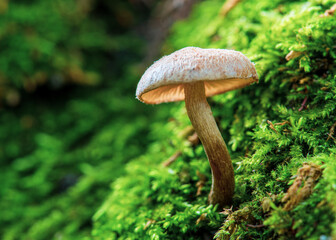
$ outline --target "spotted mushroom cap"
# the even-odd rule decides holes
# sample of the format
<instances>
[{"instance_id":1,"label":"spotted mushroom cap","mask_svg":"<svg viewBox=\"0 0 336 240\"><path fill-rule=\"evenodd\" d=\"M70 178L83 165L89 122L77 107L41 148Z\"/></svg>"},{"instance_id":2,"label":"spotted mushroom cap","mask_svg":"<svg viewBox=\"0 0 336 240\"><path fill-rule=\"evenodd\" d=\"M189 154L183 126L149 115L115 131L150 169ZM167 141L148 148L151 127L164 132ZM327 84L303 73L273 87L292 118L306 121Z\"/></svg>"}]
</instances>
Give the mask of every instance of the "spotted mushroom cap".
<instances>
[{"instance_id":1,"label":"spotted mushroom cap","mask_svg":"<svg viewBox=\"0 0 336 240\"><path fill-rule=\"evenodd\" d=\"M206 96L211 96L247 86L254 82L258 82L258 76L254 64L244 55L240 52L232 50L220 49L203 49L196 47L186 47L162 58L149 67L143 75L138 84L136 92L136 97L141 101L148 104L157 104L167 102L181 101L185 99L184 94L184 89L183 84L200 81L204 81Z\"/></svg>"}]
</instances>

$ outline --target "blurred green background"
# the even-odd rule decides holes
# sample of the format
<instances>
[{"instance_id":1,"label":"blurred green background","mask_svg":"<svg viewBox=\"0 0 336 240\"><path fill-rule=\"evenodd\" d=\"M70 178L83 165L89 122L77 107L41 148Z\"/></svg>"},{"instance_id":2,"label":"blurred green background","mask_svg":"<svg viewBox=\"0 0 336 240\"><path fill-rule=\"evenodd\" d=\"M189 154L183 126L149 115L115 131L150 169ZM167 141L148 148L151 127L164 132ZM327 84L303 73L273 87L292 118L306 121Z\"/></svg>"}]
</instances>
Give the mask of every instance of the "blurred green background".
<instances>
[{"instance_id":1,"label":"blurred green background","mask_svg":"<svg viewBox=\"0 0 336 240\"><path fill-rule=\"evenodd\" d=\"M148 134L148 126L151 118L163 118L153 112L135 99L135 88L145 66L142 62L152 58L147 52L148 39L154 34L148 30L152 20L160 16L160 1L90 0L15 0L11 1L0 0L0 183L0 239L81 239L90 236L92 216L107 196L112 181L123 173L123 165L132 158L141 154L151 140ZM151 54L158 55L159 51L152 49ZM156 40L159 47L160 41ZM155 30L155 26L149 29Z\"/></svg>"}]
</instances>

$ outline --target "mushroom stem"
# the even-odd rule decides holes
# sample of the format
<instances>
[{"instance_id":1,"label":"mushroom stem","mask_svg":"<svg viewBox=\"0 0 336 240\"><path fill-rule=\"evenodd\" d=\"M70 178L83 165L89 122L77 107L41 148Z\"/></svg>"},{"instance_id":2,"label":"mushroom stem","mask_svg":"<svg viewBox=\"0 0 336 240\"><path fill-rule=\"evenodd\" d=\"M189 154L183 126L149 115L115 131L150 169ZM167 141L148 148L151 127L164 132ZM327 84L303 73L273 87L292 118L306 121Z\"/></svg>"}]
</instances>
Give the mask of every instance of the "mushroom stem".
<instances>
[{"instance_id":1,"label":"mushroom stem","mask_svg":"<svg viewBox=\"0 0 336 240\"><path fill-rule=\"evenodd\" d=\"M209 105L206 99L205 93L204 82L189 83L184 85L185 101L187 112L190 120L203 145L209 161L212 173L212 184L211 191L209 195L209 204L219 204L221 207L231 203L235 185L233 168L229 152L218 128Z\"/></svg>"}]
</instances>

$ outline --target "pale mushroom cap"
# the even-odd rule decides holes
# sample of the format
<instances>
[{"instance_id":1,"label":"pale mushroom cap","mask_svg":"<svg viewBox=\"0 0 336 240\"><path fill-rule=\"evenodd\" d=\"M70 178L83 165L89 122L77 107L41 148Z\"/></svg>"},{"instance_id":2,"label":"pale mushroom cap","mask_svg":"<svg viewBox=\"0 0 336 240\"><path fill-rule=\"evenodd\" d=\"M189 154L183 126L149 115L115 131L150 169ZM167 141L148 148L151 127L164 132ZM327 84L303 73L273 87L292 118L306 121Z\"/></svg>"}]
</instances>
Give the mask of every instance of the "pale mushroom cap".
<instances>
[{"instance_id":1,"label":"pale mushroom cap","mask_svg":"<svg viewBox=\"0 0 336 240\"><path fill-rule=\"evenodd\" d=\"M143 75L138 84L136 92L137 98L141 101L148 104L157 104L167 102L181 101L185 99L184 94L184 89L183 84L200 81L204 81L205 85L205 93L207 97L222 93L249 85L254 82L258 82L258 76L253 63L244 55L238 51L221 49L203 49L195 47L186 47L162 58L149 67Z\"/></svg>"}]
</instances>

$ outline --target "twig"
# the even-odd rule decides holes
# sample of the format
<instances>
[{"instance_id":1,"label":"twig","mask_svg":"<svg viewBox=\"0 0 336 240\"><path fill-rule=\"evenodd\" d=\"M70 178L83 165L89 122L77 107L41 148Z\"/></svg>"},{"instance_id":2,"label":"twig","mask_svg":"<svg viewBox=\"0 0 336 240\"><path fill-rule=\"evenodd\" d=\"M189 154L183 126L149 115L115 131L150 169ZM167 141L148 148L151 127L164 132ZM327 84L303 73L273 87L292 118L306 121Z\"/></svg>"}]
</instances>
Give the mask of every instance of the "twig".
<instances>
[{"instance_id":1,"label":"twig","mask_svg":"<svg viewBox=\"0 0 336 240\"><path fill-rule=\"evenodd\" d=\"M331 8L325 11L324 14L321 14L320 17L325 17L332 16L336 10L336 4L334 4Z\"/></svg>"},{"instance_id":2,"label":"twig","mask_svg":"<svg viewBox=\"0 0 336 240\"><path fill-rule=\"evenodd\" d=\"M199 180L196 184L197 188L197 191L196 196L200 196L202 191L202 187L203 188L205 184L207 179L205 175L201 173L200 173L197 169L196 174L199 178Z\"/></svg>"},{"instance_id":3,"label":"twig","mask_svg":"<svg viewBox=\"0 0 336 240\"><path fill-rule=\"evenodd\" d=\"M197 134L195 131L193 134L188 137L188 140L191 144L193 146L197 145L199 143L199 139Z\"/></svg>"},{"instance_id":4,"label":"twig","mask_svg":"<svg viewBox=\"0 0 336 240\"><path fill-rule=\"evenodd\" d=\"M273 124L271 121L267 120L267 124L268 123L270 128L277 133L278 133Z\"/></svg>"},{"instance_id":5,"label":"twig","mask_svg":"<svg viewBox=\"0 0 336 240\"><path fill-rule=\"evenodd\" d=\"M302 111L305 107L306 109L306 104L308 97L306 96L303 101L299 110L297 111Z\"/></svg>"},{"instance_id":6,"label":"twig","mask_svg":"<svg viewBox=\"0 0 336 240\"><path fill-rule=\"evenodd\" d=\"M225 16L242 0L227 0L223 5L220 11L220 15Z\"/></svg>"},{"instance_id":7,"label":"twig","mask_svg":"<svg viewBox=\"0 0 336 240\"><path fill-rule=\"evenodd\" d=\"M153 224L156 223L156 221L152 219L149 219L146 223L144 227L143 226L143 230L145 230L149 227L151 227L149 226Z\"/></svg>"},{"instance_id":8,"label":"twig","mask_svg":"<svg viewBox=\"0 0 336 240\"><path fill-rule=\"evenodd\" d=\"M205 220L207 216L207 213L205 213L201 214L201 216L196 220L196 224L197 226L200 222Z\"/></svg>"},{"instance_id":9,"label":"twig","mask_svg":"<svg viewBox=\"0 0 336 240\"><path fill-rule=\"evenodd\" d=\"M178 152L175 152L172 156L162 163L162 164L164 167L168 167L170 165L180 156L181 156L182 152L180 151L176 151Z\"/></svg>"},{"instance_id":10,"label":"twig","mask_svg":"<svg viewBox=\"0 0 336 240\"><path fill-rule=\"evenodd\" d=\"M290 126L290 122L288 121L284 121L280 123L274 123L274 125L281 126L286 125L284 124L289 124Z\"/></svg>"},{"instance_id":11,"label":"twig","mask_svg":"<svg viewBox=\"0 0 336 240\"><path fill-rule=\"evenodd\" d=\"M285 59L288 61L292 59L296 58L302 55L303 54L305 53L303 52L295 51L291 50L286 56Z\"/></svg>"},{"instance_id":12,"label":"twig","mask_svg":"<svg viewBox=\"0 0 336 240\"><path fill-rule=\"evenodd\" d=\"M333 137L334 131L335 133L336 121L331 127L329 132L328 137L326 141L328 141L331 137L335 142L335 138Z\"/></svg>"},{"instance_id":13,"label":"twig","mask_svg":"<svg viewBox=\"0 0 336 240\"><path fill-rule=\"evenodd\" d=\"M264 226L266 225L262 224L256 225L246 224L247 227L256 228L266 227Z\"/></svg>"}]
</instances>

